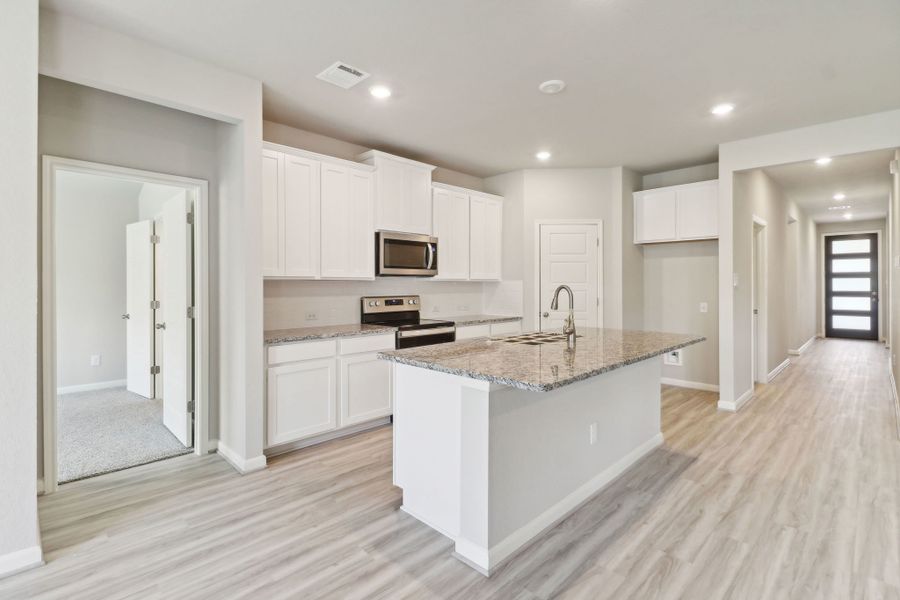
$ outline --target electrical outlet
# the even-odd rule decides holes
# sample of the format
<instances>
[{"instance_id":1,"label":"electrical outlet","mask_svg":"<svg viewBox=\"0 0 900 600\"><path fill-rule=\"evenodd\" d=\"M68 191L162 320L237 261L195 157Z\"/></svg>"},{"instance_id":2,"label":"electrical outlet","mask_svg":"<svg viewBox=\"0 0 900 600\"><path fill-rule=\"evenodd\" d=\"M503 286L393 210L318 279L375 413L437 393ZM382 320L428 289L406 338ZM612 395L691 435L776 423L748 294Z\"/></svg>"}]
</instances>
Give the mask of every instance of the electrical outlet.
<instances>
[{"instance_id":1,"label":"electrical outlet","mask_svg":"<svg viewBox=\"0 0 900 600\"><path fill-rule=\"evenodd\" d=\"M679 349L667 353L664 357L664 364L674 366L682 366L682 357L681 350Z\"/></svg>"},{"instance_id":2,"label":"electrical outlet","mask_svg":"<svg viewBox=\"0 0 900 600\"><path fill-rule=\"evenodd\" d=\"M701 302L699 306L700 313L708 313L708 303L706 302Z\"/></svg>"},{"instance_id":3,"label":"electrical outlet","mask_svg":"<svg viewBox=\"0 0 900 600\"><path fill-rule=\"evenodd\" d=\"M598 436L598 424L595 422L590 424L589 429L589 441L590 445L596 444Z\"/></svg>"},{"instance_id":4,"label":"electrical outlet","mask_svg":"<svg viewBox=\"0 0 900 600\"><path fill-rule=\"evenodd\" d=\"M310 313L306 313L305 319L308 321L314 321L318 319L318 317L317 313L313 312L308 312Z\"/></svg>"},{"instance_id":5,"label":"electrical outlet","mask_svg":"<svg viewBox=\"0 0 900 600\"><path fill-rule=\"evenodd\" d=\"M95 367L100 366L102 361L102 356L100 355L91 355L90 360L90 366Z\"/></svg>"}]
</instances>

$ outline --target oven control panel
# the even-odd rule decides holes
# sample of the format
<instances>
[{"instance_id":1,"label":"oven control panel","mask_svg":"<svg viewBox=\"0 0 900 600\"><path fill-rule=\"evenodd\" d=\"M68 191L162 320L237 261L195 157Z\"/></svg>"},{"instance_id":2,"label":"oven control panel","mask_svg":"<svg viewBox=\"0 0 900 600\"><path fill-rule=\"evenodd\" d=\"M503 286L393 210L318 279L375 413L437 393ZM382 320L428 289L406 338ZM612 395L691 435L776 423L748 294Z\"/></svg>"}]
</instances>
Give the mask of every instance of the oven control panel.
<instances>
[{"instance_id":1,"label":"oven control panel","mask_svg":"<svg viewBox=\"0 0 900 600\"><path fill-rule=\"evenodd\" d=\"M420 307L420 297L416 295L408 296L387 296L365 297L361 298L361 306L363 314L371 314L407 311L419 311Z\"/></svg>"}]
</instances>

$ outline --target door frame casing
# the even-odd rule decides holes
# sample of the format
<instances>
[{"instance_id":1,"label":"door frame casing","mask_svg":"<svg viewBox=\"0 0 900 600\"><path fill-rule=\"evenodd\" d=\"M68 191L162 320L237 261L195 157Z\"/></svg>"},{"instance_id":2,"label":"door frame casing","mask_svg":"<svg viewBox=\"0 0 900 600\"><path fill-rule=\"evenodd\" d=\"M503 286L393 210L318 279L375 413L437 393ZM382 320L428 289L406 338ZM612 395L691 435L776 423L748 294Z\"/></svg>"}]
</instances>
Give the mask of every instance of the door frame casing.
<instances>
[{"instance_id":1,"label":"door frame casing","mask_svg":"<svg viewBox=\"0 0 900 600\"><path fill-rule=\"evenodd\" d=\"M597 257L597 282L598 288L597 319L597 328L603 328L604 293L605 287L603 277L603 221L598 219L539 219L534 222L535 226L534 249L534 290L535 308L537 312L536 330L541 331L541 226L546 225L596 225L598 234Z\"/></svg>"},{"instance_id":2,"label":"door frame casing","mask_svg":"<svg viewBox=\"0 0 900 600\"><path fill-rule=\"evenodd\" d=\"M866 229L865 230L847 231L822 232L819 242L817 282L820 312L817 324L818 337L825 338L826 334L825 322L826 316L825 261L826 237L863 234L876 234L876 248L878 259L878 297L879 301L878 312L878 339L874 341L884 342L886 338L884 334L886 315L890 312L887 308L883 308L883 298L885 271L889 271L885 264L882 249L883 229Z\"/></svg>"},{"instance_id":3,"label":"door frame casing","mask_svg":"<svg viewBox=\"0 0 900 600\"><path fill-rule=\"evenodd\" d=\"M751 300L750 336L751 344L751 383L768 383L768 334L767 330L768 284L768 238L767 221L756 215L753 215L751 227ZM760 295L757 317L754 321L752 312L758 290ZM757 248L757 227L763 239L761 247ZM761 261L757 256L758 252L762 254Z\"/></svg>"},{"instance_id":4,"label":"door frame casing","mask_svg":"<svg viewBox=\"0 0 900 600\"><path fill-rule=\"evenodd\" d=\"M43 494L55 492L58 486L57 458L56 371L56 338L55 191L56 175L60 170L184 188L192 195L194 220L194 325L194 454L203 455L210 451L209 428L209 227L208 182L204 180L50 155L42 155L41 227L41 355L43 459Z\"/></svg>"}]
</instances>

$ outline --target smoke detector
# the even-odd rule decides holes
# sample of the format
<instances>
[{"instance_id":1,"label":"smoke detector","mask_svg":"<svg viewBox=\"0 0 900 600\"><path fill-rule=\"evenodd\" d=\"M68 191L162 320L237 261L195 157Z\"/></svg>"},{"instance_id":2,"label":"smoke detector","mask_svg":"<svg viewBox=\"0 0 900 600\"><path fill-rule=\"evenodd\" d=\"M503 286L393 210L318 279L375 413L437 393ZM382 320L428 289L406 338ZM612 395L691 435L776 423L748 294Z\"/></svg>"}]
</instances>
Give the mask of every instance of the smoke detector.
<instances>
[{"instance_id":1,"label":"smoke detector","mask_svg":"<svg viewBox=\"0 0 900 600\"><path fill-rule=\"evenodd\" d=\"M542 93L550 95L556 94L562 92L566 87L566 83L561 80L549 80L544 82L539 85L539 89Z\"/></svg>"},{"instance_id":2,"label":"smoke detector","mask_svg":"<svg viewBox=\"0 0 900 600\"><path fill-rule=\"evenodd\" d=\"M370 74L341 61L338 61L333 64L317 75L316 78L345 89L350 89L360 82L368 78Z\"/></svg>"}]
</instances>

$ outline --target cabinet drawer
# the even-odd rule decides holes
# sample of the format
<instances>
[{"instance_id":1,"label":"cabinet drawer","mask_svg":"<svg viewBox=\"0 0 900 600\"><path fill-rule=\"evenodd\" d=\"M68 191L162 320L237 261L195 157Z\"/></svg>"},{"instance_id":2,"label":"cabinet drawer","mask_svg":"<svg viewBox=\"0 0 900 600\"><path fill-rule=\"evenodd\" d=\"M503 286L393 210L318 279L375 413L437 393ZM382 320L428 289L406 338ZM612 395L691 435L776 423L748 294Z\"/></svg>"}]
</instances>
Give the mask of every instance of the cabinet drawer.
<instances>
[{"instance_id":1,"label":"cabinet drawer","mask_svg":"<svg viewBox=\"0 0 900 600\"><path fill-rule=\"evenodd\" d=\"M290 362L320 358L334 357L337 353L337 344L336 340L321 340L317 341L300 342L269 347L267 353L268 364L272 365Z\"/></svg>"},{"instance_id":2,"label":"cabinet drawer","mask_svg":"<svg viewBox=\"0 0 900 600\"><path fill-rule=\"evenodd\" d=\"M495 323L490 325L490 332L492 336L516 334L521 333L521 321L513 321L511 322L507 322Z\"/></svg>"},{"instance_id":3,"label":"cabinet drawer","mask_svg":"<svg viewBox=\"0 0 900 600\"><path fill-rule=\"evenodd\" d=\"M491 329L489 324L484 324L482 325L474 325L459 327L457 327L456 334L456 340L462 340L480 337L487 337L491 335Z\"/></svg>"},{"instance_id":4,"label":"cabinet drawer","mask_svg":"<svg viewBox=\"0 0 900 600\"><path fill-rule=\"evenodd\" d=\"M395 333L372 335L341 339L339 343L339 351L340 355L353 354L367 352L375 352L395 349Z\"/></svg>"}]
</instances>

